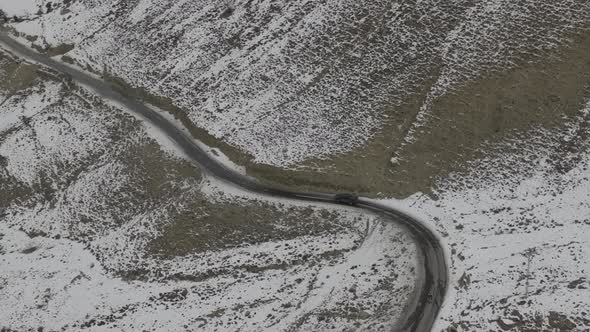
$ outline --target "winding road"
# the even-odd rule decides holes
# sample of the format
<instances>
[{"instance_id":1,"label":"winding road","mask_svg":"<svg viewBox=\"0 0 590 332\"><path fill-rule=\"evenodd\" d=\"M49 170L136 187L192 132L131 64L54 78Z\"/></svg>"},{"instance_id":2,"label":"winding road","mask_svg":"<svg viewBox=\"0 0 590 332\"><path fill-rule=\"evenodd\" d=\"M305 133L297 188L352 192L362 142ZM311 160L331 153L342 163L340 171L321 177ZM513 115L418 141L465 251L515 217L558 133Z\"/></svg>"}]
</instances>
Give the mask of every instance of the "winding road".
<instances>
[{"instance_id":1,"label":"winding road","mask_svg":"<svg viewBox=\"0 0 590 332\"><path fill-rule=\"evenodd\" d=\"M422 332L431 331L445 296L448 280L447 268L444 250L432 230L418 220L392 208L375 202L369 199L352 196L346 201L336 194L312 192L307 193L284 190L267 186L250 177L241 174L227 167L213 158L173 123L141 102L129 99L114 90L111 85L84 72L36 52L13 39L0 30L0 46L16 55L45 66L69 76L75 81L93 90L99 95L122 105L132 112L139 115L157 127L179 146L191 160L201 166L205 172L225 182L248 191L271 196L298 200L352 206L379 215L392 222L399 223L410 231L419 249L419 270L414 295L404 312L404 316L398 319L398 324L392 330L403 332Z\"/></svg>"}]
</instances>

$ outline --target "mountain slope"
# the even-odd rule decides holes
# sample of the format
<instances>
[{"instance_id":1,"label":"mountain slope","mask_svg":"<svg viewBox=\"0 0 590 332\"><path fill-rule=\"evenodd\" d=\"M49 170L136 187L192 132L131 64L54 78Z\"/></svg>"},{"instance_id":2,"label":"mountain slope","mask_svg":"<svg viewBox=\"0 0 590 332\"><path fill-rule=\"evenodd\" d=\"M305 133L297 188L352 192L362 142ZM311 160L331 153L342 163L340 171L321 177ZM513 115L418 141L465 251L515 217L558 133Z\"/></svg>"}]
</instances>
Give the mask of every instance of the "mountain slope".
<instances>
[{"instance_id":1,"label":"mountain slope","mask_svg":"<svg viewBox=\"0 0 590 332\"><path fill-rule=\"evenodd\" d=\"M0 51L0 73L4 79L0 88L0 258L0 329L21 330L141 329L154 330L202 329L224 331L236 329L255 331L262 326L276 330L299 330L360 327L368 329L393 326L413 292L416 266L414 248L407 234L394 225L382 223L379 218L358 213L265 199L227 188L187 162L166 137L125 110L72 83L68 78Z\"/></svg>"},{"instance_id":2,"label":"mountain slope","mask_svg":"<svg viewBox=\"0 0 590 332\"><path fill-rule=\"evenodd\" d=\"M234 161L247 167L251 175L293 185L403 195L430 188L435 177L461 168L464 160L477 159L481 142L500 139L513 130L525 132L535 125L553 126L564 115L570 115L581 107L589 67L583 56L587 52L588 4L577 1L454 1L380 2L336 1L319 2L255 1L140 1L95 1L55 2L49 13L38 0L42 14L29 21L11 25L19 31L38 38L32 43L42 48L70 50L68 57L81 65L109 75L118 82L124 82L127 92L168 98L151 98L195 127L194 134L221 147Z\"/></svg>"}]
</instances>

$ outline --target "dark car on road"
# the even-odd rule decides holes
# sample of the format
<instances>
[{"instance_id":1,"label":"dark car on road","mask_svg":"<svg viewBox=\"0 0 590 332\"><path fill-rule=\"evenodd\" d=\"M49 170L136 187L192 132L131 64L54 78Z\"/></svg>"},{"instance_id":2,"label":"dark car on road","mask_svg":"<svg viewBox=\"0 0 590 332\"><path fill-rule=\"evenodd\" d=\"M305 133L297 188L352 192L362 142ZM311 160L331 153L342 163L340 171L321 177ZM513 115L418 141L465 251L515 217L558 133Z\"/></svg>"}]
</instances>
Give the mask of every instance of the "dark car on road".
<instances>
[{"instance_id":1,"label":"dark car on road","mask_svg":"<svg viewBox=\"0 0 590 332\"><path fill-rule=\"evenodd\" d=\"M340 194L335 194L334 199L337 203L347 205L356 205L358 202L358 196L351 194L347 193L344 193Z\"/></svg>"}]
</instances>

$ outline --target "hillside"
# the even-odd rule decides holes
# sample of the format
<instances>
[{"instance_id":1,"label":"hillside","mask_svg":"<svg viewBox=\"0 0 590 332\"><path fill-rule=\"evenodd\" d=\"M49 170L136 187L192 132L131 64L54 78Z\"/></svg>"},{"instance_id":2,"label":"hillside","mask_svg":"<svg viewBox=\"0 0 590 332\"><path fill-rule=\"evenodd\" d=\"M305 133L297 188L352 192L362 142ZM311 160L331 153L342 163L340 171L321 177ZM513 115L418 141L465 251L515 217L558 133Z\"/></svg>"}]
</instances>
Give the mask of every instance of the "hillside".
<instances>
[{"instance_id":1,"label":"hillside","mask_svg":"<svg viewBox=\"0 0 590 332\"><path fill-rule=\"evenodd\" d=\"M8 0L0 5L8 18L2 29L37 51L98 76L124 95L149 103L207 146L208 151L254 178L295 190L358 193L407 212L437 232L448 258L450 285L434 331L586 331L590 328L588 271L590 267L589 168L590 3L575 0L537 1L352 1L239 0L235 1L105 0ZM49 330L110 329L253 331L362 331L391 330L416 291L415 284L422 279L415 240L401 227L360 211L271 199L236 190L189 163L166 136L125 110L58 74L0 50L0 106L0 258L7 268L0 272L0 321L19 331L43 325ZM57 316L60 323L45 324Z\"/></svg>"},{"instance_id":2,"label":"hillside","mask_svg":"<svg viewBox=\"0 0 590 332\"><path fill-rule=\"evenodd\" d=\"M175 146L156 130L126 111L101 99L59 74L0 51L0 119L0 299L0 328L19 331L37 330L124 329L203 329L225 331L238 325L245 329L274 326L286 330L322 329L326 326L380 328L393 325L413 290L414 252L410 238L398 227L359 213L265 199L230 190L185 160ZM399 294L394 299L386 296L391 293Z\"/></svg>"},{"instance_id":3,"label":"hillside","mask_svg":"<svg viewBox=\"0 0 590 332\"><path fill-rule=\"evenodd\" d=\"M562 116L573 116L583 104L589 66L583 59L588 50L588 4L577 1L461 1L380 2L336 1L321 2L253 1L140 1L55 1L49 14L40 0L40 15L12 27L32 37L33 44L50 52L71 50L66 55L83 67L108 75L130 93L161 98L149 98L193 125L196 137L217 145L237 163L247 167L251 175L292 185L355 191L374 195L378 192L403 196L432 187L435 178L463 168L464 161L478 158L484 141L498 141L515 131L522 134L539 125L548 128L561 124Z\"/></svg>"}]
</instances>

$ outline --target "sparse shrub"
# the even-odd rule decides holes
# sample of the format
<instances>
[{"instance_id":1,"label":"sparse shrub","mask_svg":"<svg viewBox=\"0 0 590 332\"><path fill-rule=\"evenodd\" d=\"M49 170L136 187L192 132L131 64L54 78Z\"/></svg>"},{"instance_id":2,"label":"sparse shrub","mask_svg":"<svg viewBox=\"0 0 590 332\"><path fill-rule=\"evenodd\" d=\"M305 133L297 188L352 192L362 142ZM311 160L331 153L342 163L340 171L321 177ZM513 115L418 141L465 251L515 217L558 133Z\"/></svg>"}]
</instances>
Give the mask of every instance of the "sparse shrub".
<instances>
[{"instance_id":1,"label":"sparse shrub","mask_svg":"<svg viewBox=\"0 0 590 332\"><path fill-rule=\"evenodd\" d=\"M230 17L233 13L234 9L230 6L229 6L220 14L220 18L226 18Z\"/></svg>"}]
</instances>

